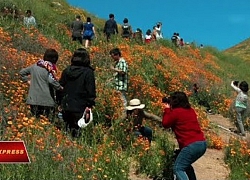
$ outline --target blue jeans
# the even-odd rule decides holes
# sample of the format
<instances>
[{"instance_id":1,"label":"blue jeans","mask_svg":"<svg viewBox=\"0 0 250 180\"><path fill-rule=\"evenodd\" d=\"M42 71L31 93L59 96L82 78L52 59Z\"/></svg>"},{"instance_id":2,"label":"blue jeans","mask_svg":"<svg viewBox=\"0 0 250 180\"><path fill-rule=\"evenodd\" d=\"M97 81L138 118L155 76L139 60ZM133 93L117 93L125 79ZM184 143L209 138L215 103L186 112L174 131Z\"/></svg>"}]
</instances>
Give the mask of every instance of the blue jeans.
<instances>
[{"instance_id":1,"label":"blue jeans","mask_svg":"<svg viewBox=\"0 0 250 180\"><path fill-rule=\"evenodd\" d=\"M153 133L152 129L146 126L141 127L138 131L136 131L133 133L137 136L141 136L140 135L147 138L150 143L151 143L152 139Z\"/></svg>"},{"instance_id":2,"label":"blue jeans","mask_svg":"<svg viewBox=\"0 0 250 180\"><path fill-rule=\"evenodd\" d=\"M196 176L194 170L192 166L192 162L193 163L203 155L206 151L207 145L206 141L197 141L187 146L182 149L181 150L175 161L173 169L174 173L176 176L177 180L196 180Z\"/></svg>"}]
</instances>

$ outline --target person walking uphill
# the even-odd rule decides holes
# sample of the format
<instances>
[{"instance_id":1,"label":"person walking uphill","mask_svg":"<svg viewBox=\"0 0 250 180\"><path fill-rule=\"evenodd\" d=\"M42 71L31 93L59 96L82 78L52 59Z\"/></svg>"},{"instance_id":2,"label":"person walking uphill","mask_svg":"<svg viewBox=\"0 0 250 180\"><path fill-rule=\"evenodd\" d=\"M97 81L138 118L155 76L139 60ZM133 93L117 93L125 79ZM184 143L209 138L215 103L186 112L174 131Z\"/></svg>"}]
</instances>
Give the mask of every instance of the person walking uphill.
<instances>
[{"instance_id":1,"label":"person walking uphill","mask_svg":"<svg viewBox=\"0 0 250 180\"><path fill-rule=\"evenodd\" d=\"M48 65L51 64L51 69L53 69L52 65L55 65L58 60L58 54L56 50L52 49L47 49L44 54L43 59L44 60L40 60L36 63L28 67L22 69L19 73L23 82L26 82L30 84L28 95L26 102L26 103L30 105L31 109L31 114L36 117L40 117L40 115L43 115L49 117L49 116L54 109L54 108L56 104L51 94L50 85L55 89L58 90L62 90L63 88L55 78L53 75L53 71L48 70ZM42 62L47 62L46 68Z\"/></svg>"},{"instance_id":2,"label":"person walking uphill","mask_svg":"<svg viewBox=\"0 0 250 180\"><path fill-rule=\"evenodd\" d=\"M84 24L83 29L83 38L85 41L85 48L88 48L91 44L91 42L94 36L96 36L94 25L95 24L91 23L91 18L89 17L87 17L87 22Z\"/></svg>"},{"instance_id":3,"label":"person walking uphill","mask_svg":"<svg viewBox=\"0 0 250 180\"><path fill-rule=\"evenodd\" d=\"M80 48L75 51L71 60L71 65L64 69L62 73L61 77L59 81L64 88L62 92L58 92L57 98L62 110L63 121L64 120L66 124L66 130L70 131L73 137L80 137L80 128L77 123L82 116L85 110L89 110L95 105L96 91L95 81L94 70L90 65L90 58L89 54L86 49Z\"/></svg>"},{"instance_id":4,"label":"person walking uphill","mask_svg":"<svg viewBox=\"0 0 250 180\"><path fill-rule=\"evenodd\" d=\"M83 43L82 41L83 37L82 39L83 27L83 23L80 16L81 15L77 15L75 21L74 20L71 24L72 37L72 41L79 41L81 45Z\"/></svg>"},{"instance_id":5,"label":"person walking uphill","mask_svg":"<svg viewBox=\"0 0 250 180\"><path fill-rule=\"evenodd\" d=\"M124 18L123 22L124 24L122 26L122 38L129 38L127 39L131 38L132 34L132 28L130 24L128 23L128 19L126 18Z\"/></svg>"},{"instance_id":6,"label":"person walking uphill","mask_svg":"<svg viewBox=\"0 0 250 180\"><path fill-rule=\"evenodd\" d=\"M188 98L184 92L175 92L169 97L169 102L165 102L164 105L165 107L162 122L163 128L171 128L175 135L179 146L180 151L175 161L173 169L174 173L176 176L177 180L196 180L196 176L192 164L193 163L202 156L203 156L207 148L207 144L203 133L197 119L197 115L194 110L191 106L189 102Z\"/></svg>"},{"instance_id":7,"label":"person walking uphill","mask_svg":"<svg viewBox=\"0 0 250 180\"><path fill-rule=\"evenodd\" d=\"M111 35L118 34L118 27L116 21L114 19L114 14L109 14L109 21L108 19L105 23L104 29L103 31L106 36L108 42L110 39Z\"/></svg>"},{"instance_id":8,"label":"person walking uphill","mask_svg":"<svg viewBox=\"0 0 250 180\"><path fill-rule=\"evenodd\" d=\"M240 135L245 136L246 136L246 134L244 128L243 120L244 120L248 105L248 95L247 93L249 89L248 84L246 81L242 81L238 87L238 81L232 81L231 84L232 87L238 94L235 101L235 107L237 122L237 132L240 132Z\"/></svg>"}]
</instances>

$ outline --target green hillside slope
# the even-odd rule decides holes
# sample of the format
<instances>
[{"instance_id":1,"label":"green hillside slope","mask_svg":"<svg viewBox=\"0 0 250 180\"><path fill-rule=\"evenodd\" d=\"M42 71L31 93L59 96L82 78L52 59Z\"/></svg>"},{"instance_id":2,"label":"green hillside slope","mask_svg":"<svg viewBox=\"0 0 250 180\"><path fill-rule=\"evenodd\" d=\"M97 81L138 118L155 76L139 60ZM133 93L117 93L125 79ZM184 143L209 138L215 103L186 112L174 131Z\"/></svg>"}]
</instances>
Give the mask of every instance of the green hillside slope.
<instances>
[{"instance_id":1,"label":"green hillside slope","mask_svg":"<svg viewBox=\"0 0 250 180\"><path fill-rule=\"evenodd\" d=\"M250 38L247 39L232 47L226 50L225 49L225 53L227 53L231 55L237 56L245 60L249 61L250 59L250 55L249 51L250 47Z\"/></svg>"},{"instance_id":2,"label":"green hillside slope","mask_svg":"<svg viewBox=\"0 0 250 180\"><path fill-rule=\"evenodd\" d=\"M159 123L145 120L145 124L154 130L154 139L151 147L144 138L134 138L131 125L130 119L122 120L121 115L124 109L122 101L109 80L113 77L109 66L114 63L108 52L115 47L120 48L124 58L128 62L129 70L129 89L127 93L127 99L138 98L146 105L146 110L162 117L162 97L166 96L175 91L184 91L189 97L192 105L196 111L202 128L208 141L209 148L221 149L226 147L221 138L217 137L217 131L207 118L204 107L200 106L192 95L192 88L194 83L199 84L201 97L210 104L213 111L234 119L234 114L230 113L230 107L235 96L230 85L232 80L245 80L250 83L249 61L234 57L226 52L221 52L211 47L197 48L195 44L181 48L176 48L168 38L148 44L139 44L133 40L129 41L122 39L119 34L115 36L107 43L102 31L105 20L94 17L85 10L80 9L69 6L65 0L52 1L48 0L1 0L0 5L1 18L0 23L0 96L1 100L0 107L0 141L24 141L30 156L31 163L27 165L0 165L0 179L8 179L12 180L21 179L99 179L129 179L131 169L141 175L154 177L162 175L162 170L166 169L168 174L172 174L172 156L174 147L173 134L169 131L164 131ZM37 62L47 48L54 48L59 52L58 71L57 78L59 78L63 69L70 64L72 53L78 48L83 46L77 42L71 42L71 33L69 25L76 15L80 15L84 22L89 15L98 31L97 38L93 40L93 44L88 50L91 57L91 65L95 68L96 86L97 94L96 105L93 109L94 121L88 128L82 130L82 136L78 139L73 139L64 131L64 123L56 118L51 122L46 117L35 118L30 115L29 108L25 102L28 92L29 85L22 82L18 74L20 69ZM23 25L22 16L27 9L31 9L38 23L37 27L28 28ZM241 175L246 178L247 164L242 170ZM249 131L249 116L244 124Z\"/></svg>"}]
</instances>

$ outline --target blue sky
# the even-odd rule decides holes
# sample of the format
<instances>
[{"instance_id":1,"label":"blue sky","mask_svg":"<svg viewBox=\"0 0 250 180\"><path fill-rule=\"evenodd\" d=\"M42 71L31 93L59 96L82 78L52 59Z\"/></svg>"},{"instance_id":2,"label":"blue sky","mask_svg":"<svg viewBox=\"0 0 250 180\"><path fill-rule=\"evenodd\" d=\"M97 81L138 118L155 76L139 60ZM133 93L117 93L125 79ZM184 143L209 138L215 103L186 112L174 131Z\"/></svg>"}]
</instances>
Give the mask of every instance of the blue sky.
<instances>
[{"instance_id":1,"label":"blue sky","mask_svg":"<svg viewBox=\"0 0 250 180\"><path fill-rule=\"evenodd\" d=\"M137 28L141 28L145 34L146 30L152 28L159 20L163 24L162 29L164 38L170 38L174 32L178 32L185 42L195 42L199 45L200 44L212 46L217 48L220 50L224 50L237 44L250 37L250 0L212 0L208 1L198 0L190 0L186 1L182 0L154 0L156 1L128 0L124 1L118 0L67 0L69 4L83 9L102 19L108 19L108 14L113 13L118 24L122 24L122 22L125 17L129 19L129 23L132 25L133 31Z\"/></svg>"}]
</instances>

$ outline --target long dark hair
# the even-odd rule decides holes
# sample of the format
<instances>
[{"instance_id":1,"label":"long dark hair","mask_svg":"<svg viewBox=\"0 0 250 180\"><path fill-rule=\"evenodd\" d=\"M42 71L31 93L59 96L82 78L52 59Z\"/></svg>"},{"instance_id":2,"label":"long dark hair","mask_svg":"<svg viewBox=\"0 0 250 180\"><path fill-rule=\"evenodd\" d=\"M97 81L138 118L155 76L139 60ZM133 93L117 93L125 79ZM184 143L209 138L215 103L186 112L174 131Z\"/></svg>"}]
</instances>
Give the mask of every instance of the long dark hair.
<instances>
[{"instance_id":1,"label":"long dark hair","mask_svg":"<svg viewBox=\"0 0 250 180\"><path fill-rule=\"evenodd\" d=\"M188 99L187 95L183 92L178 91L173 93L170 96L170 104L172 109L177 108L183 108L187 109L191 108L191 106Z\"/></svg>"},{"instance_id":2,"label":"long dark hair","mask_svg":"<svg viewBox=\"0 0 250 180\"><path fill-rule=\"evenodd\" d=\"M77 48L79 49L75 50L73 55L71 59L71 65L74 66L79 66L90 67L90 58L89 54L87 50L83 48Z\"/></svg>"}]
</instances>

